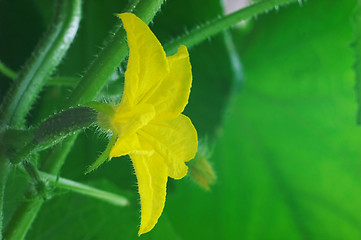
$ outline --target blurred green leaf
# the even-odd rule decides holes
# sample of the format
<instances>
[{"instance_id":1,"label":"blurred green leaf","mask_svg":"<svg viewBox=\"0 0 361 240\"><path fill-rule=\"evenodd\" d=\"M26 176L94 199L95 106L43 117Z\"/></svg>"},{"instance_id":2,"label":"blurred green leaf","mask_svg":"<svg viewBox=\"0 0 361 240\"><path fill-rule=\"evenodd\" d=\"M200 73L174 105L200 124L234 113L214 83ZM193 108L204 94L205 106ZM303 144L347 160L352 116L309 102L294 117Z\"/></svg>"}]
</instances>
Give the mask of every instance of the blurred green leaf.
<instances>
[{"instance_id":1,"label":"blurred green leaf","mask_svg":"<svg viewBox=\"0 0 361 240\"><path fill-rule=\"evenodd\" d=\"M258 18L252 31L248 37L238 41L246 75L243 90L236 98L225 123L224 134L217 146L213 157L218 175L218 182L212 194L200 192L196 187L190 191L188 184L182 183L175 196L168 200L168 214L176 224L176 230L186 239L361 239L361 176L359 170L361 166L360 155L361 129L355 125L356 103L354 89L353 56L350 45L353 39L353 31L349 18L356 1L333 2L322 0L305 2L302 7L294 5Z\"/></svg>"}]
</instances>

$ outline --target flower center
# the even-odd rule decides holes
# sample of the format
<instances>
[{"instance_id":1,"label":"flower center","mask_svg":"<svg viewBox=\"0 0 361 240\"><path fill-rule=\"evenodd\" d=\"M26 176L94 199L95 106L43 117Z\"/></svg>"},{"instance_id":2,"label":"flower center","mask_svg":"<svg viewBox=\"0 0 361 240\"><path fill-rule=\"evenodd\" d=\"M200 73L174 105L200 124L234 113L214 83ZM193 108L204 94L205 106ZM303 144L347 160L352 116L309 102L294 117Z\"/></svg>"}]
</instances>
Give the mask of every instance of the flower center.
<instances>
[{"instance_id":1,"label":"flower center","mask_svg":"<svg viewBox=\"0 0 361 240\"><path fill-rule=\"evenodd\" d=\"M120 104L116 110L112 120L112 128L115 129L118 134L118 137L124 137L136 132L144 126L148 124L155 116L155 109L153 105L149 104L141 104L131 107Z\"/></svg>"}]
</instances>

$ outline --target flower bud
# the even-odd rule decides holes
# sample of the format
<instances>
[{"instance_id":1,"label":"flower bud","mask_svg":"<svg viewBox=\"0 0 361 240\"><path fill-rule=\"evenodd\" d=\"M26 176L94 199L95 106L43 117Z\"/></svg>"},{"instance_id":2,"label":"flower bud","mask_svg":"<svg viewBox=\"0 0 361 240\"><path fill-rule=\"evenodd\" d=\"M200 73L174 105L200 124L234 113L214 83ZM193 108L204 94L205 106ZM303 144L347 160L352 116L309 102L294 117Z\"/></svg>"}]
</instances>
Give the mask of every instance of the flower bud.
<instances>
[{"instance_id":1,"label":"flower bud","mask_svg":"<svg viewBox=\"0 0 361 240\"><path fill-rule=\"evenodd\" d=\"M214 171L211 165L208 160L208 155L206 151L200 147L194 159L188 163L189 169L189 173L192 179L198 184L202 187L207 190L210 190L210 186L212 183L213 185L216 180L216 176Z\"/></svg>"}]
</instances>

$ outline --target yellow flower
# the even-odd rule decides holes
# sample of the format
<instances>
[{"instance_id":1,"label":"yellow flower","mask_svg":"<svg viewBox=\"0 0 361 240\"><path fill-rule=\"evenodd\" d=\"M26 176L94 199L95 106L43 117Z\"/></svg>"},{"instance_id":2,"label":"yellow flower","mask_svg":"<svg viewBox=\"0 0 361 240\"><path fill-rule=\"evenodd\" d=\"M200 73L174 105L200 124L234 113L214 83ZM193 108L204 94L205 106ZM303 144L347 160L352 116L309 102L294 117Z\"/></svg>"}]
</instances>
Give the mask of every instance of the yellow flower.
<instances>
[{"instance_id":1,"label":"yellow flower","mask_svg":"<svg viewBox=\"0 0 361 240\"><path fill-rule=\"evenodd\" d=\"M185 162L194 158L198 146L197 133L189 118L181 114L187 104L190 92L192 78L191 67L186 46L180 46L177 53L173 56L167 57L160 43L145 23L133 14L129 13L119 14L127 34L128 44L130 49L127 70L125 74L125 84L121 103L114 108L114 112L108 119L108 126L118 138L110 151L109 158L129 155L133 163L138 182L138 186L141 202L141 223L139 234L149 232L156 224L164 208L168 176L177 179L183 178L187 173L187 167Z\"/></svg>"}]
</instances>

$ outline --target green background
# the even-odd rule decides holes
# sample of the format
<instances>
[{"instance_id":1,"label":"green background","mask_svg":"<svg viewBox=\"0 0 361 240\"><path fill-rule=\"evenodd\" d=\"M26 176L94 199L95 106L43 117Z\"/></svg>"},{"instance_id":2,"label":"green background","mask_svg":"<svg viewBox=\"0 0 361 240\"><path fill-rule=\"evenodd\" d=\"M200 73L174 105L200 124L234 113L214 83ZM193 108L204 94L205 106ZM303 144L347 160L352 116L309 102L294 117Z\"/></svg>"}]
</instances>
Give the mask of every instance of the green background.
<instances>
[{"instance_id":1,"label":"green background","mask_svg":"<svg viewBox=\"0 0 361 240\"><path fill-rule=\"evenodd\" d=\"M356 123L357 106L356 102L353 42L355 37L352 21L356 0L335 1L323 0L309 0L300 4L296 3L262 15L249 21L246 26L236 26L190 49L194 80L190 100L185 112L192 120L202 140L206 139L211 156L209 160L217 175L217 182L207 191L198 186L190 177L176 181L170 180L165 208L159 222L151 232L143 235L139 239L319 239L361 239L361 129ZM107 139L93 127L83 132L78 139L61 172L62 176L126 196L132 201L130 206L122 208L72 193L56 190L54 196L43 206L26 239L138 239L137 233L140 222L140 207L135 175L129 157L114 159L89 175L82 174L105 147ZM15 70L19 70L48 26L53 13L53 4L45 0L2 1L0 5L0 59ZM127 1L111 0L94 1L86 0L83 5L83 18L75 41L55 75L81 76L100 48L112 25L118 21L112 14L122 11ZM223 10L218 0L167 0L150 26L163 44L198 25L222 14ZM36 103L29 118L29 125L35 125L58 109L70 92L69 88L46 87ZM5 205L5 223L22 199L23 177L14 173L10 176ZM112 90L116 85L121 90L122 80L118 79L106 86L98 100L120 98ZM0 75L0 98L9 86L10 80Z\"/></svg>"}]
</instances>

